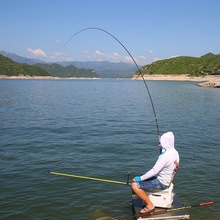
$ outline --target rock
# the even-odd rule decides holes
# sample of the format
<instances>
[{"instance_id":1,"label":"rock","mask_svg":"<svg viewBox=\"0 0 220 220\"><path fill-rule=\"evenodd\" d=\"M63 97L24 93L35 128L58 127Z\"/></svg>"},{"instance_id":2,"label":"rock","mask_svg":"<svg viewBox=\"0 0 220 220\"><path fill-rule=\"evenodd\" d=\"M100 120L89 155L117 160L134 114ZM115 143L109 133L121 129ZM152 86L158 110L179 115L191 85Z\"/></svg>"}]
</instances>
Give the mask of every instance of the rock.
<instances>
[{"instance_id":1,"label":"rock","mask_svg":"<svg viewBox=\"0 0 220 220\"><path fill-rule=\"evenodd\" d=\"M198 84L198 86L202 87L213 88L220 88L220 81L214 81L216 82L212 81L207 81L209 82L206 82Z\"/></svg>"}]
</instances>

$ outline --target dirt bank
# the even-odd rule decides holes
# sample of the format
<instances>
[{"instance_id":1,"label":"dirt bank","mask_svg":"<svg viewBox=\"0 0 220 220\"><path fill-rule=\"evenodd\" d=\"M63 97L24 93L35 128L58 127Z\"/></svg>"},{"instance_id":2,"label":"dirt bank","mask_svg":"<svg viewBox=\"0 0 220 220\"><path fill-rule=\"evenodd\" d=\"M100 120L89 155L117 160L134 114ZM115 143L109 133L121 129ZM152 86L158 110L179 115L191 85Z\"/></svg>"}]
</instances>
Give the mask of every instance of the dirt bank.
<instances>
[{"instance_id":1,"label":"dirt bank","mask_svg":"<svg viewBox=\"0 0 220 220\"><path fill-rule=\"evenodd\" d=\"M204 87L219 88L220 88L220 75L213 75L197 77L193 77L188 75L164 75L157 74L153 75L144 75L144 79L147 80L162 80L179 81L195 81L199 83L198 86ZM136 80L142 80L142 77L140 76L135 76L131 79Z\"/></svg>"}]
</instances>

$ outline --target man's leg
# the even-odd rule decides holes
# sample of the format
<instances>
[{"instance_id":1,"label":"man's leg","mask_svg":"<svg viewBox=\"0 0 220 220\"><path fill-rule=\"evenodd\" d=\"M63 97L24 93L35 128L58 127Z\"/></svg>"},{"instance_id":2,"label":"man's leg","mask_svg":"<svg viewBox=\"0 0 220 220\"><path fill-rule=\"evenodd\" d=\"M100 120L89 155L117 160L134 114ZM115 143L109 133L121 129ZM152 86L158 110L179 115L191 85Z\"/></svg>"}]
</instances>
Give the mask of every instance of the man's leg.
<instances>
[{"instance_id":1,"label":"man's leg","mask_svg":"<svg viewBox=\"0 0 220 220\"><path fill-rule=\"evenodd\" d=\"M145 212L146 210L146 213L148 209L150 211L154 209L154 205L153 204L148 197L145 191L139 188L138 187L136 182L132 182L131 186L134 193L141 199L145 202L146 206Z\"/></svg>"}]
</instances>

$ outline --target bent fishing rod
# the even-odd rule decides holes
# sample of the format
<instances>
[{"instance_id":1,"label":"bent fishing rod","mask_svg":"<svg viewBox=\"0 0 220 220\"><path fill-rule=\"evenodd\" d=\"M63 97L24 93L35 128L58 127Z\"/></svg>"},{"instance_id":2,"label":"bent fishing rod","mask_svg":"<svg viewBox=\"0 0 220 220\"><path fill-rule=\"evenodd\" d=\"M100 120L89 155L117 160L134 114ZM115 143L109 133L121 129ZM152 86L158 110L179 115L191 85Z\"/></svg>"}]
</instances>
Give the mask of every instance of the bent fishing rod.
<instances>
[{"instance_id":1,"label":"bent fishing rod","mask_svg":"<svg viewBox=\"0 0 220 220\"><path fill-rule=\"evenodd\" d=\"M73 35L71 37L65 44L64 46L65 46L77 35L82 32L89 30L96 30L101 31L107 34L117 41L125 50L128 54L134 63L136 67L138 72L141 76L148 94L151 104L152 107L155 120L157 132L158 137L158 141L160 144L160 134L158 122L156 113L153 101L151 96L150 91L147 84L145 79L144 78L143 72L141 71L132 55L131 54L128 50L122 43L122 42L117 39L114 35L107 31L101 28L93 27L87 27L89 28L85 28L79 31Z\"/></svg>"}]
</instances>

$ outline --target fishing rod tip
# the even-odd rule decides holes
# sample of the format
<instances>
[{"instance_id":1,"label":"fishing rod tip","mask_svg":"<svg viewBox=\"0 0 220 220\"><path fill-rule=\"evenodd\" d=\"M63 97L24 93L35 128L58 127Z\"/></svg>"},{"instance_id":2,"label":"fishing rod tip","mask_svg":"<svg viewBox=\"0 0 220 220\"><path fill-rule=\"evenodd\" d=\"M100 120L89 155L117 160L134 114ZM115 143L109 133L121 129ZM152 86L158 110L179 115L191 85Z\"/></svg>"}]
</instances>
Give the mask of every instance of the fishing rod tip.
<instances>
[{"instance_id":1,"label":"fishing rod tip","mask_svg":"<svg viewBox=\"0 0 220 220\"><path fill-rule=\"evenodd\" d=\"M214 201L208 201L210 202L205 202L200 204L200 206L205 206L214 204Z\"/></svg>"}]
</instances>

